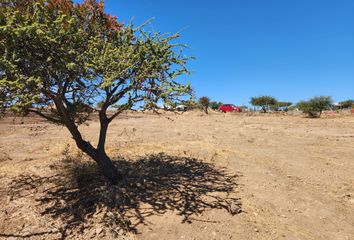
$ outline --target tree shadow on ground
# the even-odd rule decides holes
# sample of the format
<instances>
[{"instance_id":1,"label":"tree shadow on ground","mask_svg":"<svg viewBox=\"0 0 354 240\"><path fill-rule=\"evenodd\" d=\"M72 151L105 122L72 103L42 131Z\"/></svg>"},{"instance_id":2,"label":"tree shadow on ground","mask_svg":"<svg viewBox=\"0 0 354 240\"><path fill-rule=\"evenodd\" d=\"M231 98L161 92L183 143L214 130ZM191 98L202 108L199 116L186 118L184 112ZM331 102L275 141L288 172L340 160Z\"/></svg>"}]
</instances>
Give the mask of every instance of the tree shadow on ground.
<instances>
[{"instance_id":1,"label":"tree shadow on ground","mask_svg":"<svg viewBox=\"0 0 354 240\"><path fill-rule=\"evenodd\" d=\"M36 194L36 200L42 210L42 214L62 221L64 226L61 230L64 237L70 235L70 231L99 222L113 233L118 229L136 233L138 224L146 224L146 220L149 216L174 211L183 218L182 222L189 223L193 220L193 216L197 216L205 211L213 209L224 209L232 214L236 214L241 212L240 200L235 195L237 175L229 175L226 170L193 158L170 156L162 153L160 154L147 156L134 161L122 160L115 161L116 166L126 174L127 183L115 186L110 185L99 172L95 163L70 158L64 159L65 163L51 167L60 169L60 174L50 177L21 176L12 182L9 193L13 197L25 197L24 193L36 191L43 194Z\"/></svg>"}]
</instances>

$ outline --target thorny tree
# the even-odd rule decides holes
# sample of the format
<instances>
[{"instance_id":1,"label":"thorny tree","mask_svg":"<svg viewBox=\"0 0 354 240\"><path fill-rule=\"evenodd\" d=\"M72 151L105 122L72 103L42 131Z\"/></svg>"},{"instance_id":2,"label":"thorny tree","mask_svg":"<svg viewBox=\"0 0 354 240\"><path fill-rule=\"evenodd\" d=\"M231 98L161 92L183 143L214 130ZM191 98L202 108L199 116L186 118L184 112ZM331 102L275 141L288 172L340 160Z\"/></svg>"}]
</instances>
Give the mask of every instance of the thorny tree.
<instances>
[{"instance_id":1,"label":"thorny tree","mask_svg":"<svg viewBox=\"0 0 354 240\"><path fill-rule=\"evenodd\" d=\"M179 97L190 94L190 87L176 81L176 77L189 71L185 68L188 58L182 55L181 50L183 46L172 43L179 35L168 36L158 33L144 32L142 27L134 28L132 24L124 26L114 17L105 13L103 1L89 0L76 4L69 0L0 0L0 109L22 113L34 113L52 122L66 126L76 143L77 147L96 161L105 177L112 183L118 183L125 175L119 172L105 152L105 143L108 126L112 120L125 110L130 109L137 105L153 109L159 100L171 102L178 101ZM99 111L100 131L97 147L85 140L77 127L86 121L93 111L93 107L96 101L103 101ZM112 115L107 111L112 105L119 106Z\"/></svg>"},{"instance_id":2,"label":"thorny tree","mask_svg":"<svg viewBox=\"0 0 354 240\"><path fill-rule=\"evenodd\" d=\"M254 106L262 107L261 108L264 113L265 113L272 107L276 106L277 102L277 101L274 97L270 96L262 96L258 97L252 97L250 103Z\"/></svg>"},{"instance_id":3,"label":"thorny tree","mask_svg":"<svg viewBox=\"0 0 354 240\"><path fill-rule=\"evenodd\" d=\"M200 106L201 106L206 114L208 114L208 110L210 102L210 99L207 97L204 96L200 98L199 101Z\"/></svg>"}]
</instances>

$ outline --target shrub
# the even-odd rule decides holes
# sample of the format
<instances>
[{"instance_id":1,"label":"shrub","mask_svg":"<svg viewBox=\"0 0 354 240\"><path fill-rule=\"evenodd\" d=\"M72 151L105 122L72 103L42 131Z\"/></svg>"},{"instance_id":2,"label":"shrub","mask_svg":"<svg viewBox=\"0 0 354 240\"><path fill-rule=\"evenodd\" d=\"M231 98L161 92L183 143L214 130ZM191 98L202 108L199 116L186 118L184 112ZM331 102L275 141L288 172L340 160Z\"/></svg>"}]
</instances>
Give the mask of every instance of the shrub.
<instances>
[{"instance_id":1,"label":"shrub","mask_svg":"<svg viewBox=\"0 0 354 240\"><path fill-rule=\"evenodd\" d=\"M205 97L201 97L199 100L199 103L202 107L205 113L208 114L208 108L210 104L210 100L209 98L204 96Z\"/></svg>"},{"instance_id":2,"label":"shrub","mask_svg":"<svg viewBox=\"0 0 354 240\"><path fill-rule=\"evenodd\" d=\"M331 97L327 96L321 96L319 97L315 97L307 101L302 101L297 104L297 106L299 109L300 110L309 116L309 117L314 118L320 117L323 111L331 108L333 102Z\"/></svg>"},{"instance_id":3,"label":"shrub","mask_svg":"<svg viewBox=\"0 0 354 240\"><path fill-rule=\"evenodd\" d=\"M221 107L223 103L221 102L212 101L210 104L210 108L214 110L219 110L220 106Z\"/></svg>"},{"instance_id":4,"label":"shrub","mask_svg":"<svg viewBox=\"0 0 354 240\"><path fill-rule=\"evenodd\" d=\"M338 103L341 105L341 107L345 109L354 107L354 100L348 99L350 100L343 101Z\"/></svg>"}]
</instances>

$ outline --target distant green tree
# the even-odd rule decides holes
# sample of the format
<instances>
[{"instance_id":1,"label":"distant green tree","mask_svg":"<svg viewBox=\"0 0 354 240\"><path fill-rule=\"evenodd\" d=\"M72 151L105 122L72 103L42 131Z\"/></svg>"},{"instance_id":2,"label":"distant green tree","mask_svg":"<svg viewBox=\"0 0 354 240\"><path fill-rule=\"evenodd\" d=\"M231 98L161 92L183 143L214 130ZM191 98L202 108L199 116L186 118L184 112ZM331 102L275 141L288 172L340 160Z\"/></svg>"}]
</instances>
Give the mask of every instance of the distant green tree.
<instances>
[{"instance_id":1,"label":"distant green tree","mask_svg":"<svg viewBox=\"0 0 354 240\"><path fill-rule=\"evenodd\" d=\"M332 107L333 101L331 97L329 96L321 96L319 97L315 97L307 101L302 101L297 104L297 106L299 109L310 117L313 118L321 117L321 115L324 110L328 110Z\"/></svg>"},{"instance_id":2,"label":"distant green tree","mask_svg":"<svg viewBox=\"0 0 354 240\"><path fill-rule=\"evenodd\" d=\"M252 97L250 103L254 106L261 107L262 111L265 113L272 107L276 106L277 102L277 101L274 97L270 96L261 96L259 97Z\"/></svg>"},{"instance_id":3,"label":"distant green tree","mask_svg":"<svg viewBox=\"0 0 354 240\"><path fill-rule=\"evenodd\" d=\"M105 177L112 183L116 183L123 178L123 174L118 171L105 151L105 144L108 127L114 118L124 111L138 105L147 108L157 107L157 101L178 101L181 96L189 95L190 87L177 81L178 76L187 73L186 64L189 58L181 53L183 46L175 43L178 34L170 36L164 34L144 31L142 27L137 28L130 24L125 26L114 17L104 12L104 1L86 0L79 4L75 4L70 0L1 0L0 5L0 108L21 113L34 113L52 122L63 125L68 129L76 143L77 147L88 155L97 163ZM100 128L98 143L95 147L83 137L78 126L86 121L92 112L97 98L101 99L99 114ZM108 113L108 109L117 103L121 104L114 112Z\"/></svg>"},{"instance_id":4,"label":"distant green tree","mask_svg":"<svg viewBox=\"0 0 354 240\"><path fill-rule=\"evenodd\" d=\"M213 101L211 102L210 103L210 108L214 110L219 110L219 109L222 105L224 103L220 102Z\"/></svg>"},{"instance_id":5,"label":"distant green tree","mask_svg":"<svg viewBox=\"0 0 354 240\"><path fill-rule=\"evenodd\" d=\"M208 114L208 110L210 103L210 99L208 97L202 96L204 97L199 98L199 103L203 109L206 114Z\"/></svg>"},{"instance_id":6,"label":"distant green tree","mask_svg":"<svg viewBox=\"0 0 354 240\"><path fill-rule=\"evenodd\" d=\"M283 102L279 101L281 102L277 102L277 104L276 104L278 109L276 110L280 110L279 109L284 111L288 111L289 108L292 104L292 102Z\"/></svg>"},{"instance_id":7,"label":"distant green tree","mask_svg":"<svg viewBox=\"0 0 354 240\"><path fill-rule=\"evenodd\" d=\"M341 107L345 109L354 107L354 100L348 99L350 100L343 101L338 103L341 105Z\"/></svg>"}]
</instances>

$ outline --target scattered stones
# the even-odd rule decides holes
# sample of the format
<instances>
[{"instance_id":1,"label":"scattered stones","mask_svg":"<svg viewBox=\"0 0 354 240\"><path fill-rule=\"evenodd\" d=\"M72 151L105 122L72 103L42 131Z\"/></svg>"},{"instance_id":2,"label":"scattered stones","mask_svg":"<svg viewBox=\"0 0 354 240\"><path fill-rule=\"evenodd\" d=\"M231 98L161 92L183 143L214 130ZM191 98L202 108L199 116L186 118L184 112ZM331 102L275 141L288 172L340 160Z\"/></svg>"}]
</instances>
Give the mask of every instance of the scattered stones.
<instances>
[{"instance_id":1,"label":"scattered stones","mask_svg":"<svg viewBox=\"0 0 354 240\"><path fill-rule=\"evenodd\" d=\"M96 233L97 237L99 235L103 232L103 229L100 227L96 228Z\"/></svg>"},{"instance_id":2,"label":"scattered stones","mask_svg":"<svg viewBox=\"0 0 354 240\"><path fill-rule=\"evenodd\" d=\"M235 202L231 202L228 207L228 211L233 215L241 213L242 211L240 204L241 203Z\"/></svg>"}]
</instances>

